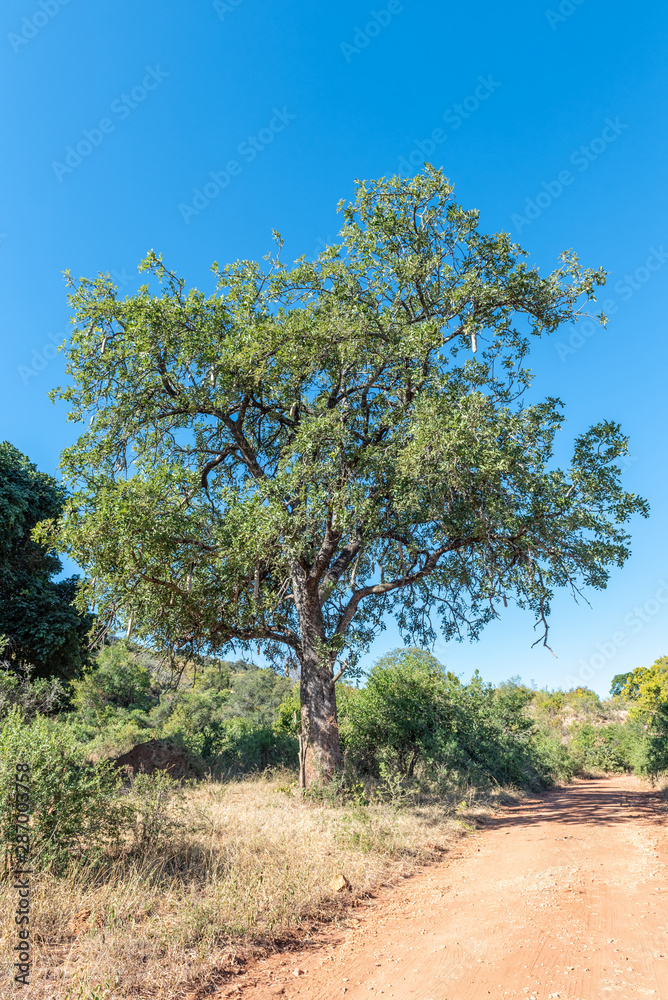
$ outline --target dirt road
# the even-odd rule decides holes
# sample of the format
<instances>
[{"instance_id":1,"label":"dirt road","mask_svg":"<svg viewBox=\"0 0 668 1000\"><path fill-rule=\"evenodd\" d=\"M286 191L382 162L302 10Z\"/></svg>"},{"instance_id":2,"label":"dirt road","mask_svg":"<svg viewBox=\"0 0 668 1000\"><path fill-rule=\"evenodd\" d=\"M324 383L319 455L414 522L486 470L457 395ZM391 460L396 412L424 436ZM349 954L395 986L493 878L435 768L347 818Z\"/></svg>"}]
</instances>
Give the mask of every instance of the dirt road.
<instances>
[{"instance_id":1,"label":"dirt road","mask_svg":"<svg viewBox=\"0 0 668 1000\"><path fill-rule=\"evenodd\" d=\"M655 796L636 779L623 777L579 782L509 809L435 865L395 887L381 890L370 906L355 908L349 931L330 932L315 950L272 956L222 994L248 1000L279 996L284 1000L357 1000L376 996L398 1000L485 1000L489 997L519 1000L590 1000L645 997L668 998L668 925L667 836Z\"/></svg>"}]
</instances>

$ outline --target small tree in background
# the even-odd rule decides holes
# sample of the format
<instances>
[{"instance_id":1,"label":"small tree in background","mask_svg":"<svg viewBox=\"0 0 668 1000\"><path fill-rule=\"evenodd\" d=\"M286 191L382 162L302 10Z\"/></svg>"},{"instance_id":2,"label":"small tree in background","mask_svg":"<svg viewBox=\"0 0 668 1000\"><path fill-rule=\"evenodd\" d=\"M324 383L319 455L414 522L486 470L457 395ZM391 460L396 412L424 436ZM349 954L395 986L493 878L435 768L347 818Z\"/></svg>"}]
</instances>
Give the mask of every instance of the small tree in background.
<instances>
[{"instance_id":1,"label":"small tree in background","mask_svg":"<svg viewBox=\"0 0 668 1000\"><path fill-rule=\"evenodd\" d=\"M658 711L661 706L668 706L668 656L658 658L650 667L639 667L627 673L614 676L610 693L630 702L631 713L634 717L647 721Z\"/></svg>"},{"instance_id":2,"label":"small tree in background","mask_svg":"<svg viewBox=\"0 0 668 1000\"><path fill-rule=\"evenodd\" d=\"M609 567L626 561L628 536L620 527L634 512L647 513L644 501L621 490L618 458L626 452L626 441L616 424L604 421L577 439L569 469L552 467L553 441L562 419L559 400L518 404L531 379L524 364L530 339L574 321L605 279L601 271L584 270L570 251L555 272L543 278L506 234L480 234L477 213L459 208L442 173L428 166L419 177L359 183L355 202L344 207L340 243L287 269L277 257L266 270L252 261L214 268L219 286L211 297L191 290L151 252L141 268L163 284L159 295L147 285L124 299L107 276L71 284L76 327L69 350L71 385L55 394L71 404L71 419L89 425L61 463L75 491L58 532L49 536L91 573L86 595L113 622L170 650L221 650L236 644L258 646L277 667L300 666L302 739L308 780L329 777L340 764L335 683L371 645L387 613L394 614L405 640L429 646L439 624L446 639L476 636L510 598L533 612L545 638L551 597L556 587L605 586Z\"/></svg>"}]
</instances>

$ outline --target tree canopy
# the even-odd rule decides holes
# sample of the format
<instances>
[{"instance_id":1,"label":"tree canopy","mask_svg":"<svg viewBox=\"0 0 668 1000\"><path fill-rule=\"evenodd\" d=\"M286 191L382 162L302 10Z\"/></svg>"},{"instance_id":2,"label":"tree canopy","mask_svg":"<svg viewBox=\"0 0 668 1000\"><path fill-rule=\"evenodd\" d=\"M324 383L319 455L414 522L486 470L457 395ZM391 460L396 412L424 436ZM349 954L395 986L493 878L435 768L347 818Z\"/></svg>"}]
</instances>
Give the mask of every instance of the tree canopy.
<instances>
[{"instance_id":1,"label":"tree canopy","mask_svg":"<svg viewBox=\"0 0 668 1000\"><path fill-rule=\"evenodd\" d=\"M631 671L614 677L612 682L611 693L631 702L632 715L637 718L647 719L652 717L661 707L668 710L668 657L664 656L659 658L649 667L638 667Z\"/></svg>"},{"instance_id":2,"label":"tree canopy","mask_svg":"<svg viewBox=\"0 0 668 1000\"><path fill-rule=\"evenodd\" d=\"M629 553L624 523L635 512L646 513L645 502L621 488L619 462L628 445L617 423L604 421L577 437L568 469L554 468L552 443L563 418L560 401L522 402L531 377L525 363L531 339L574 321L604 281L603 271L584 269L571 251L546 278L504 232L486 236L478 230L478 212L462 210L441 172L427 166L420 176L358 183L356 199L345 206L340 240L312 261L302 258L288 268L277 253L265 266L246 260L213 269L218 283L213 295L190 289L152 251L140 267L163 287L148 284L123 299L108 276L71 281L75 327L69 349L70 384L56 394L71 404L70 420L89 423L61 463L74 492L55 540L90 572L86 594L111 622L172 651L257 645L276 666L300 666L303 737L311 774L329 774L340 762L334 684L344 668L351 672L391 612L407 642L429 646L440 628L446 639L472 637L510 600L532 611L545 639L551 596L557 587L605 587L610 566L622 566Z\"/></svg>"},{"instance_id":3,"label":"tree canopy","mask_svg":"<svg viewBox=\"0 0 668 1000\"><path fill-rule=\"evenodd\" d=\"M78 577L53 581L62 569L61 561L53 551L32 539L31 531L38 523L48 519L56 520L61 516L65 501L65 489L50 476L40 471L16 448L7 441L0 443L0 635L4 639L0 654L11 666L30 664L36 677L74 677L85 663L87 654L86 636L93 619L86 614L79 614L74 606Z\"/></svg>"}]
</instances>

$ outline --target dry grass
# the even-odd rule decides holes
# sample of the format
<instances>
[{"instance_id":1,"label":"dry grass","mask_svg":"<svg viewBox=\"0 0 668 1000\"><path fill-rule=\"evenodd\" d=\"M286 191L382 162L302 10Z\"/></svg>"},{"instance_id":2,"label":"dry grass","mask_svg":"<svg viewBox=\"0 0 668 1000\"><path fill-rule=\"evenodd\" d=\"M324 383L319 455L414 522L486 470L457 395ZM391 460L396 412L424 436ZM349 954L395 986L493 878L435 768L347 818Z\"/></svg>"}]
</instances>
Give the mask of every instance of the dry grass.
<instances>
[{"instance_id":1,"label":"dry grass","mask_svg":"<svg viewBox=\"0 0 668 1000\"><path fill-rule=\"evenodd\" d=\"M429 797L421 793L399 806L374 800L368 805L300 801L285 777L224 784L205 782L177 793L147 831L104 867L62 877L34 876L32 882L31 928L36 946L30 987L15 986L3 971L0 996L33 1000L119 1000L123 998L174 998L194 995L195 987L221 981L238 953L269 948L321 920L334 919L343 908L381 884L433 858L435 843L446 847L504 798L502 792L484 799L471 792L463 802L461 792ZM13 923L16 889L1 885L0 946L4 971L10 967L16 937ZM328 884L342 873L350 882L353 890L335 895Z\"/></svg>"}]
</instances>

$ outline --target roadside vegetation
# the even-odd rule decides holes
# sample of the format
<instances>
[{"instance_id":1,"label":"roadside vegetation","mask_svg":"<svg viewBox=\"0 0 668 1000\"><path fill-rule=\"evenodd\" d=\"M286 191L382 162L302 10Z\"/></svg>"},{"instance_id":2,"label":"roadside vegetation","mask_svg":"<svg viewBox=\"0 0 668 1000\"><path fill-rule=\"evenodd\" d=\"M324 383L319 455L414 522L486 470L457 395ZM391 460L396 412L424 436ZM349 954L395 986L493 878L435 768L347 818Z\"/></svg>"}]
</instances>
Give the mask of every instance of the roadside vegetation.
<instances>
[{"instance_id":1,"label":"roadside vegetation","mask_svg":"<svg viewBox=\"0 0 668 1000\"><path fill-rule=\"evenodd\" d=\"M10 864L13 768L19 758L32 764L33 927L37 930L35 972L30 997L88 999L179 996L179 989L224 981L247 954L309 932L317 920L354 920L354 910L377 885L412 871L492 816L501 803L573 778L614 771L656 776L667 766L663 728L668 706L668 658L614 679L614 695L604 701L586 687L566 692L535 690L513 679L494 688L477 675L465 684L423 649L400 649L378 660L363 687L342 686L338 697L344 769L333 783L299 793L297 764L300 711L297 681L241 660L189 662L176 672L143 649L121 639L104 648L83 677L65 684L7 669L0 675L0 810L5 872ZM113 767L113 760L132 747L156 739L187 757L194 778L175 782L165 770L145 775ZM12 942L10 884L5 878L1 886L3 960Z\"/></svg>"}]
</instances>

